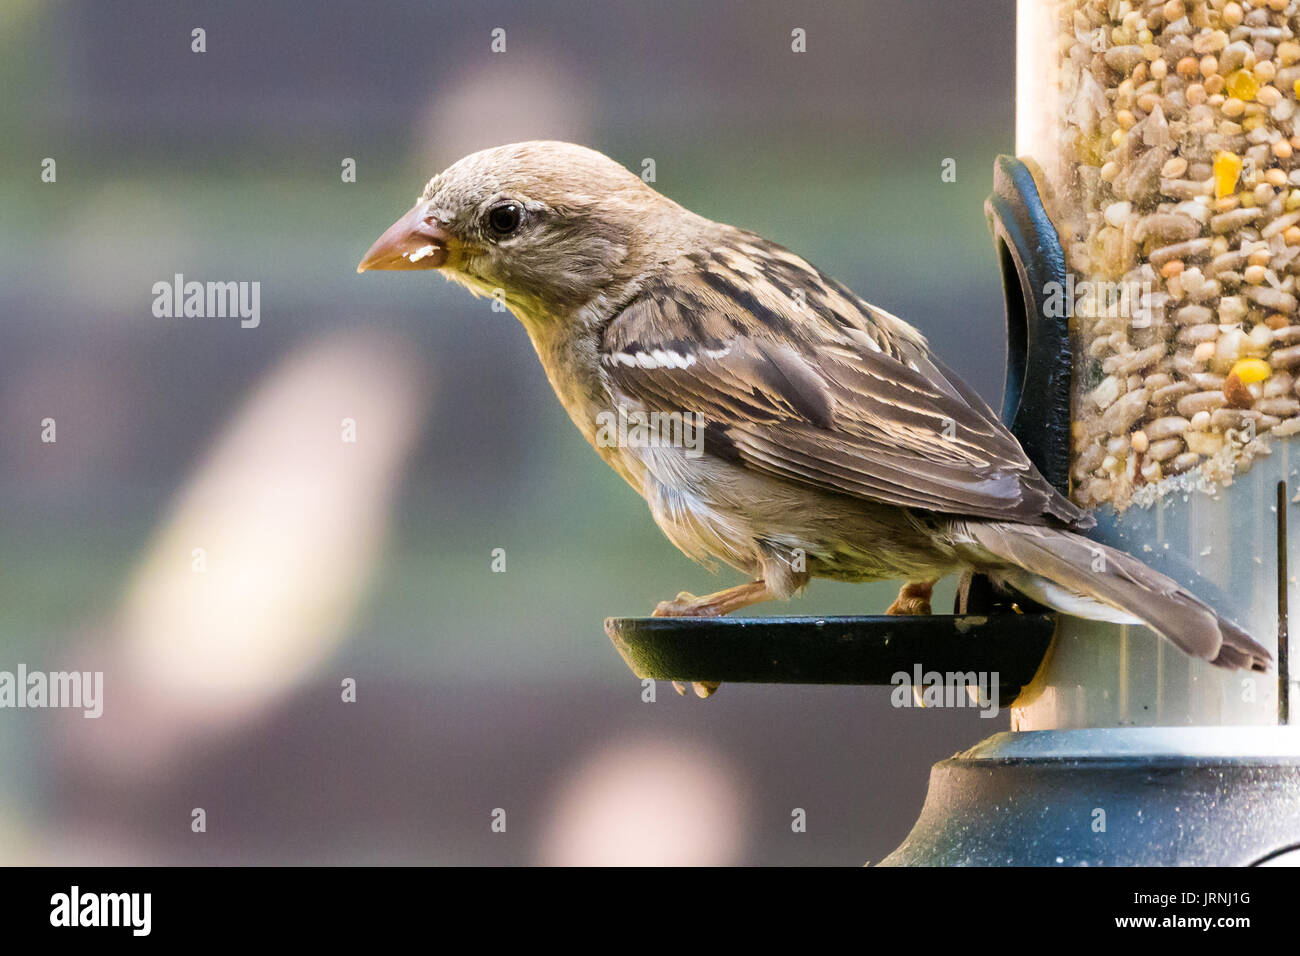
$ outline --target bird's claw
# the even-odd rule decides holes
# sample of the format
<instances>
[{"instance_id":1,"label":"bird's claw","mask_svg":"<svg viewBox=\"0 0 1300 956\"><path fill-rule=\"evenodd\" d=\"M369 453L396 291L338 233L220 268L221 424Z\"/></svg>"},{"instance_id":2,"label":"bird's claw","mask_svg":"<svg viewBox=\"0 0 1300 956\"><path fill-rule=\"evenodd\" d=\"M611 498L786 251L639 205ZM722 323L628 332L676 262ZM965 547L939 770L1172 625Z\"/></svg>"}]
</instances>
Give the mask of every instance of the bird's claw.
<instances>
[{"instance_id":1,"label":"bird's claw","mask_svg":"<svg viewBox=\"0 0 1300 956\"><path fill-rule=\"evenodd\" d=\"M901 595L885 610L885 615L898 616L928 616L932 614L931 604L928 598L905 597Z\"/></svg>"},{"instance_id":2,"label":"bird's claw","mask_svg":"<svg viewBox=\"0 0 1300 956\"><path fill-rule=\"evenodd\" d=\"M692 687L696 696L702 699L706 699L716 692L720 684L716 681L698 681L692 683ZM679 695L686 696L686 688L683 682L677 681L672 681L673 686Z\"/></svg>"},{"instance_id":3,"label":"bird's claw","mask_svg":"<svg viewBox=\"0 0 1300 956\"><path fill-rule=\"evenodd\" d=\"M934 581L908 581L901 587L896 598L886 611L886 615L903 616L928 616L932 614L931 603Z\"/></svg>"},{"instance_id":4,"label":"bird's claw","mask_svg":"<svg viewBox=\"0 0 1300 956\"><path fill-rule=\"evenodd\" d=\"M691 593L682 591L673 600L660 602L652 613L653 617L680 617L703 616L711 617L718 616L718 611L710 606L701 603L701 599ZM705 699L715 693L719 686L719 681L697 681L692 683L692 687L697 697ZM674 688L680 695L685 696L686 692L685 683L678 681L672 681Z\"/></svg>"},{"instance_id":5,"label":"bird's claw","mask_svg":"<svg viewBox=\"0 0 1300 956\"><path fill-rule=\"evenodd\" d=\"M683 591L678 594L674 600L659 602L651 615L655 617L709 616L706 610L700 607L699 598L691 593Z\"/></svg>"}]
</instances>

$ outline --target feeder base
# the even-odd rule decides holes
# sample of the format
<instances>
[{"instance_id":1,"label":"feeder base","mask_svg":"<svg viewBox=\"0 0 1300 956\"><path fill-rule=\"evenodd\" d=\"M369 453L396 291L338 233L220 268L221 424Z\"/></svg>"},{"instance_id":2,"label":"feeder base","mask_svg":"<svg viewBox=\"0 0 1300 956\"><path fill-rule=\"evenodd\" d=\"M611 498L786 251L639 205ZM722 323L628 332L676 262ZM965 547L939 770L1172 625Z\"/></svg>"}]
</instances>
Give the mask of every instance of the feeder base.
<instances>
[{"instance_id":1,"label":"feeder base","mask_svg":"<svg viewBox=\"0 0 1300 956\"><path fill-rule=\"evenodd\" d=\"M902 845L880 863L886 866L1029 866L1300 865L1300 731L1287 727L1209 727L1205 728L1128 728L998 734L967 752L934 765L921 816Z\"/></svg>"}]
</instances>

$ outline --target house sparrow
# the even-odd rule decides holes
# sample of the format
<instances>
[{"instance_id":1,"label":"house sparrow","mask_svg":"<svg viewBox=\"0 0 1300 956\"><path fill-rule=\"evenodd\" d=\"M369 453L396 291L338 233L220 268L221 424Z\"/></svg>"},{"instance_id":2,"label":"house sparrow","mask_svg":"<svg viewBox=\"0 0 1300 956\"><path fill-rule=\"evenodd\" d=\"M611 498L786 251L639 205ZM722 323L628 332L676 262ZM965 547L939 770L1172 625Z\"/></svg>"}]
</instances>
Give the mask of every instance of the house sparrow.
<instances>
[{"instance_id":1,"label":"house sparrow","mask_svg":"<svg viewBox=\"0 0 1300 956\"><path fill-rule=\"evenodd\" d=\"M1082 536L1094 520L1048 484L987 404L934 356L916 328L865 301L797 255L755 234L692 214L598 151L561 142L526 142L473 153L431 179L419 199L366 253L357 271L436 269L476 294L500 297L526 328L556 394L587 441L647 502L658 525L678 548L703 564L719 558L753 580L700 598L686 593L658 605L655 615L714 616L800 592L813 575L849 581L902 579L906 584L889 613L928 613L932 585L941 576L970 568L1061 612L1098 620L1148 625L1187 653L1223 667L1266 669L1272 655L1249 635L1171 580L1132 557ZM702 442L630 440L610 422L655 420L694 423Z\"/></svg>"}]
</instances>

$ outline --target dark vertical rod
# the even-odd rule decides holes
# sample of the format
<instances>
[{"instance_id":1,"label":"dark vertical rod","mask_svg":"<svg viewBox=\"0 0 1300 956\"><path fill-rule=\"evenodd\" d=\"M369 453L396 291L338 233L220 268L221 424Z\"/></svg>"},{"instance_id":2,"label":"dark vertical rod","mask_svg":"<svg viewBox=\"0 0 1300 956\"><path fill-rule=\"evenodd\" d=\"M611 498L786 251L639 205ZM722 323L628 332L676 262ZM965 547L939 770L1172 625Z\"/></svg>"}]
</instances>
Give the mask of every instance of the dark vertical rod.
<instances>
[{"instance_id":1,"label":"dark vertical rod","mask_svg":"<svg viewBox=\"0 0 1300 956\"><path fill-rule=\"evenodd\" d=\"M1289 725L1290 700L1288 617L1287 521L1287 485L1284 479L1277 484L1277 613L1278 725Z\"/></svg>"}]
</instances>

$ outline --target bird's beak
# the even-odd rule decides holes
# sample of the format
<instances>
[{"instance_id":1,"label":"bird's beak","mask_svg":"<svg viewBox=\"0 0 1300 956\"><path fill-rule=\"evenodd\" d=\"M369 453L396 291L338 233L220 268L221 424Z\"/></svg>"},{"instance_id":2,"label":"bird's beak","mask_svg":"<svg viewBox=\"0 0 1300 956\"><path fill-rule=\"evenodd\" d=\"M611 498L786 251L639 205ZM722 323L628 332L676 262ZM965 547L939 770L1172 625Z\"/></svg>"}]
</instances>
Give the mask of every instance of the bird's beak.
<instances>
[{"instance_id":1,"label":"bird's beak","mask_svg":"<svg viewBox=\"0 0 1300 956\"><path fill-rule=\"evenodd\" d=\"M369 270L418 270L438 268L446 262L451 236L433 216L428 213L426 204L420 202L391 226L374 242L357 267L358 274Z\"/></svg>"}]
</instances>

